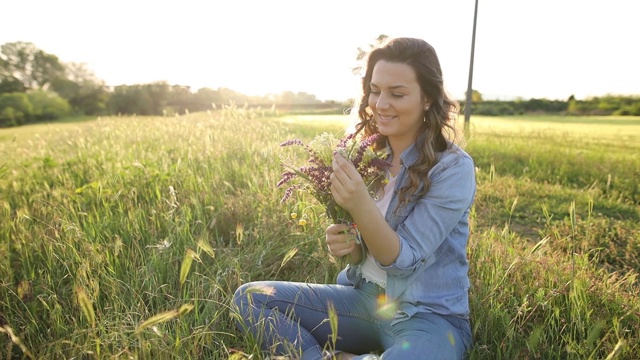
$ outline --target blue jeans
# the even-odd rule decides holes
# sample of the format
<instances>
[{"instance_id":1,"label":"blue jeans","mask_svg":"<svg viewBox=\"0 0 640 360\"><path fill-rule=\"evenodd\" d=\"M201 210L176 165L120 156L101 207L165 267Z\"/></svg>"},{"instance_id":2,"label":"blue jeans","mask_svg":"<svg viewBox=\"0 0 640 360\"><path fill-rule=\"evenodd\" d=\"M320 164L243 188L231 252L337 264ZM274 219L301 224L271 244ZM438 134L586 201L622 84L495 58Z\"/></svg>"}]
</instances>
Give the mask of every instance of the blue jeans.
<instances>
[{"instance_id":1,"label":"blue jeans","mask_svg":"<svg viewBox=\"0 0 640 360\"><path fill-rule=\"evenodd\" d=\"M269 281L260 281L242 285L234 294L234 302L238 316L237 323L238 328L251 334L261 343L263 349L279 355L287 355L303 359L327 359L325 350L336 350L355 354L382 353L382 359L463 359L472 342L471 330L468 320L452 316L446 316L430 313L417 313L410 319L392 324L391 316L384 316L384 290L374 283L363 281L357 286L334 284L330 285ZM332 333L329 315L333 310L337 316L337 337Z\"/></svg>"}]
</instances>

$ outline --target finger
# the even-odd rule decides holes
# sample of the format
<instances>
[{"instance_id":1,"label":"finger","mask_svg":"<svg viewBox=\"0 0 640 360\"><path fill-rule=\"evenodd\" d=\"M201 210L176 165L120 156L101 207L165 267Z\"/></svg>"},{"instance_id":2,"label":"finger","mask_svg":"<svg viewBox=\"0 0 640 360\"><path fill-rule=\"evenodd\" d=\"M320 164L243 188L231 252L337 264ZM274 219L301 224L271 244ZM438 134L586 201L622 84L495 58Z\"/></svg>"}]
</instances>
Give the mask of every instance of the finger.
<instances>
[{"instance_id":1,"label":"finger","mask_svg":"<svg viewBox=\"0 0 640 360\"><path fill-rule=\"evenodd\" d=\"M332 224L328 226L326 230L327 234L337 235L345 232L346 231L350 230L351 228L349 225L345 224Z\"/></svg>"},{"instance_id":2,"label":"finger","mask_svg":"<svg viewBox=\"0 0 640 360\"><path fill-rule=\"evenodd\" d=\"M349 245L343 242L344 243L328 244L327 246L327 250L333 255L337 257L341 257L351 253L354 249L355 247L353 242Z\"/></svg>"},{"instance_id":3,"label":"finger","mask_svg":"<svg viewBox=\"0 0 640 360\"><path fill-rule=\"evenodd\" d=\"M327 245L331 252L338 252L348 248L350 252L355 245L355 240L352 235L343 233L340 234L328 236L326 240Z\"/></svg>"},{"instance_id":4,"label":"finger","mask_svg":"<svg viewBox=\"0 0 640 360\"><path fill-rule=\"evenodd\" d=\"M342 170L347 177L351 179L356 179L360 176L357 170L351 161L348 160L338 153L334 154L334 160L332 163L335 172L338 169Z\"/></svg>"},{"instance_id":5,"label":"finger","mask_svg":"<svg viewBox=\"0 0 640 360\"><path fill-rule=\"evenodd\" d=\"M342 167L338 164L336 160L335 160L333 161L332 162L332 168L333 170L330 176L331 183L337 185L342 185L346 184L346 182L350 180L348 176Z\"/></svg>"},{"instance_id":6,"label":"finger","mask_svg":"<svg viewBox=\"0 0 640 360\"><path fill-rule=\"evenodd\" d=\"M330 176L330 183L331 181L330 189L333 195L337 200L350 192L354 185L354 181L339 167L337 167L337 170L333 172Z\"/></svg>"},{"instance_id":7,"label":"finger","mask_svg":"<svg viewBox=\"0 0 640 360\"><path fill-rule=\"evenodd\" d=\"M338 247L347 243L346 239L348 235L341 233L333 235L331 235L327 236L326 241L327 244L332 247Z\"/></svg>"},{"instance_id":8,"label":"finger","mask_svg":"<svg viewBox=\"0 0 640 360\"><path fill-rule=\"evenodd\" d=\"M330 175L330 185L333 186L343 186L343 180L341 180L335 170Z\"/></svg>"}]
</instances>

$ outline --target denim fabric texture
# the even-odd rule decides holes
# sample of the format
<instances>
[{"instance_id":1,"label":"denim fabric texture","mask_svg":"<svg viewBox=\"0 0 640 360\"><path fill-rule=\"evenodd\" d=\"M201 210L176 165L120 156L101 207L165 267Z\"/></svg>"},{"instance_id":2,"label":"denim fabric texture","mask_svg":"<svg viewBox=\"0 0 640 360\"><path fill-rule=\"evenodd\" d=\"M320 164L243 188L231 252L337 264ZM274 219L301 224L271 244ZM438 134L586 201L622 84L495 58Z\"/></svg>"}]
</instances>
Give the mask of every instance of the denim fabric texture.
<instances>
[{"instance_id":1,"label":"denim fabric texture","mask_svg":"<svg viewBox=\"0 0 640 360\"><path fill-rule=\"evenodd\" d=\"M468 218L476 190L474 163L470 156L452 143L448 150L438 154L438 161L428 174L431 184L427 193L397 209L399 189L409 182L408 168L417 161L419 154L415 143L401 154L401 168L397 176L397 184L385 218L400 238L400 252L395 262L388 266L379 265L388 275L385 289L363 279L360 264L347 266L338 276L337 283L329 285L271 281L252 282L241 286L234 295L234 304L238 313L237 323L239 330L250 332L270 352L305 359L319 359L332 358L325 352L337 350L361 355L359 359L374 358L369 353L382 354L382 359L462 359L472 344L468 295L470 284L468 277L468 263L466 250L469 234ZM333 338L329 318L330 307L334 309L338 322L337 340ZM363 241L364 257L366 256L366 245Z\"/></svg>"},{"instance_id":2,"label":"denim fabric texture","mask_svg":"<svg viewBox=\"0 0 640 360\"><path fill-rule=\"evenodd\" d=\"M453 316L446 316L430 313L420 313L403 322L393 324L393 317L385 311L384 290L374 283L363 281L358 286L335 284L328 285L273 281L252 282L242 286L235 292L234 303L238 310L238 328L251 334L260 342L265 351L304 360L331 359L335 350L360 355L355 359L374 359L376 355L382 353L382 359L462 359L472 343L469 321ZM331 306L335 312L337 323L337 336L335 345L328 315ZM343 272L337 282L346 283Z\"/></svg>"},{"instance_id":3,"label":"denim fabric texture","mask_svg":"<svg viewBox=\"0 0 640 360\"><path fill-rule=\"evenodd\" d=\"M472 157L452 143L449 150L438 154L438 162L429 173L431 184L426 195L397 209L398 196L393 197L384 218L400 237L400 253L395 262L387 267L379 264L387 273L386 294L389 301L397 302L398 310L394 320L399 321L406 320L418 312L427 312L469 318L468 291L470 284L468 277L468 263L466 250L469 234L468 216L476 193L475 168ZM397 176L396 192L409 181L407 169L419 158L417 148L415 143L401 154L402 166ZM359 265L346 267L347 277L352 284L357 284L362 276Z\"/></svg>"}]
</instances>

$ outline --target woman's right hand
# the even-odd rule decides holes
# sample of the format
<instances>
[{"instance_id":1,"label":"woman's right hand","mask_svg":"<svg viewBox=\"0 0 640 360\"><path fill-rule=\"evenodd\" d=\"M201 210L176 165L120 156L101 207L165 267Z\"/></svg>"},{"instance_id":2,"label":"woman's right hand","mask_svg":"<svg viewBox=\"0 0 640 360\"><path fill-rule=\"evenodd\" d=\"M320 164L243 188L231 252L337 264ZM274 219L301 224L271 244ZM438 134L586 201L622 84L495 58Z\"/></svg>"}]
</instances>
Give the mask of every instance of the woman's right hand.
<instances>
[{"instance_id":1,"label":"woman's right hand","mask_svg":"<svg viewBox=\"0 0 640 360\"><path fill-rule=\"evenodd\" d=\"M333 256L340 257L350 254L356 249L361 249L355 242L354 236L351 232L352 228L350 226L343 224L332 224L326 228L326 241L328 250Z\"/></svg>"}]
</instances>

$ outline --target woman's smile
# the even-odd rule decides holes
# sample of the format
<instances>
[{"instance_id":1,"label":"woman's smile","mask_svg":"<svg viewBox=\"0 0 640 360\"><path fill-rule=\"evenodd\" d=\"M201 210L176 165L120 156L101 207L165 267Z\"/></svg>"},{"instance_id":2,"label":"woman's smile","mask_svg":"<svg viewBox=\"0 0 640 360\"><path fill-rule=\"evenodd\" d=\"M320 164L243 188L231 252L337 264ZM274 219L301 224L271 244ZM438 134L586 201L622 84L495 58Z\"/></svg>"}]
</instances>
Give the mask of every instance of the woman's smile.
<instances>
[{"instance_id":1,"label":"woman's smile","mask_svg":"<svg viewBox=\"0 0 640 360\"><path fill-rule=\"evenodd\" d=\"M393 120L397 118L397 117L398 116L394 115L378 114L378 117L380 121L384 122L388 122Z\"/></svg>"}]
</instances>

